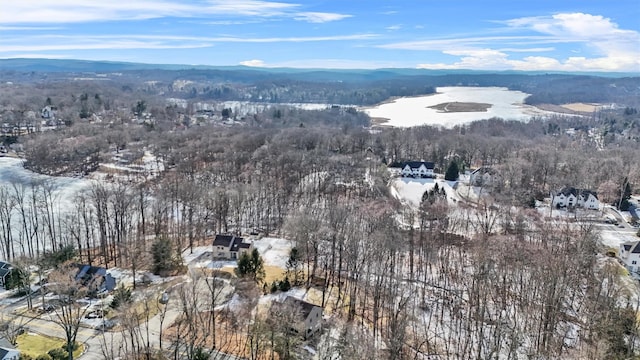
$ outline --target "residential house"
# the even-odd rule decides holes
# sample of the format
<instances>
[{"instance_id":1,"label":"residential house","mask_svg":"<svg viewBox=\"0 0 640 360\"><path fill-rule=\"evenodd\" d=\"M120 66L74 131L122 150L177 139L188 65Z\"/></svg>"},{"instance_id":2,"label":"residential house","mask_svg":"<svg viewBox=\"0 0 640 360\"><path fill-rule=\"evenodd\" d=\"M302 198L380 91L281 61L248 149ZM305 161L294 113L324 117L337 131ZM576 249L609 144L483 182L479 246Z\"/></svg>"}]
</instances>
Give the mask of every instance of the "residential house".
<instances>
[{"instance_id":1,"label":"residential house","mask_svg":"<svg viewBox=\"0 0 640 360\"><path fill-rule=\"evenodd\" d=\"M477 186L489 186L497 184L501 180L500 176L496 170L490 167L480 167L470 173L469 177L469 181L470 185Z\"/></svg>"},{"instance_id":2,"label":"residential house","mask_svg":"<svg viewBox=\"0 0 640 360\"><path fill-rule=\"evenodd\" d=\"M322 324L323 308L317 305L295 298L291 296L287 296L283 303L286 306L300 311L300 317L301 315L300 323L292 329L300 334L304 334L305 339L316 333L320 329Z\"/></svg>"},{"instance_id":3,"label":"residential house","mask_svg":"<svg viewBox=\"0 0 640 360\"><path fill-rule=\"evenodd\" d=\"M249 253L252 248L252 242L245 242L243 238L234 235L222 234L217 234L213 242L213 258L230 259L237 259L244 253Z\"/></svg>"},{"instance_id":4,"label":"residential house","mask_svg":"<svg viewBox=\"0 0 640 360\"><path fill-rule=\"evenodd\" d=\"M0 360L18 360L20 357L20 353L8 340L4 338L0 338Z\"/></svg>"},{"instance_id":5,"label":"residential house","mask_svg":"<svg viewBox=\"0 0 640 360\"><path fill-rule=\"evenodd\" d=\"M47 105L41 111L41 118L48 120L52 120L55 119L55 115L57 110L57 108L53 106Z\"/></svg>"},{"instance_id":6,"label":"residential house","mask_svg":"<svg viewBox=\"0 0 640 360\"><path fill-rule=\"evenodd\" d=\"M112 275L108 273L106 268L87 265L77 265L79 270L75 277L75 280L81 283L81 284L97 294L106 292L110 292L114 290L116 286L116 280Z\"/></svg>"},{"instance_id":7,"label":"residential house","mask_svg":"<svg viewBox=\"0 0 640 360\"><path fill-rule=\"evenodd\" d=\"M403 162L401 163L395 162L389 165L389 168L398 172L401 176L406 177L434 178L435 176L434 170L435 166L433 162L417 161L409 161L407 162Z\"/></svg>"},{"instance_id":8,"label":"residential house","mask_svg":"<svg viewBox=\"0 0 640 360\"><path fill-rule=\"evenodd\" d=\"M587 209L592 209L597 210L600 206L599 201L597 197L597 193L589 190L582 189L578 189L571 187L566 187L556 192L551 194L552 201L551 205L558 208L563 207L570 207L568 208L581 207Z\"/></svg>"},{"instance_id":9,"label":"residential house","mask_svg":"<svg viewBox=\"0 0 640 360\"><path fill-rule=\"evenodd\" d=\"M629 272L635 277L640 277L640 241L636 241L632 242L625 242L620 245L619 253L619 257L622 261Z\"/></svg>"},{"instance_id":10,"label":"residential house","mask_svg":"<svg viewBox=\"0 0 640 360\"><path fill-rule=\"evenodd\" d=\"M5 287L6 283L6 282L12 271L13 267L12 265L6 262L0 261L0 286Z\"/></svg>"}]
</instances>

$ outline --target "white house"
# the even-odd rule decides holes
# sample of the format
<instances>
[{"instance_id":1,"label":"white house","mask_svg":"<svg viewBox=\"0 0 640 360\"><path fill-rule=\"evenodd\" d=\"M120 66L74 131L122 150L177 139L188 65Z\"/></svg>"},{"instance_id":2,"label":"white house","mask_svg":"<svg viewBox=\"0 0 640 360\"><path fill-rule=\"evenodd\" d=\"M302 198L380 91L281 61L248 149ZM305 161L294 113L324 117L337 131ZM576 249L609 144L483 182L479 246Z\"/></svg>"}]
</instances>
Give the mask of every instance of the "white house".
<instances>
[{"instance_id":1,"label":"white house","mask_svg":"<svg viewBox=\"0 0 640 360\"><path fill-rule=\"evenodd\" d=\"M499 182L500 180L500 176L496 170L490 167L481 167L470 173L469 178L469 184L476 186L489 186Z\"/></svg>"},{"instance_id":2,"label":"white house","mask_svg":"<svg viewBox=\"0 0 640 360\"><path fill-rule=\"evenodd\" d=\"M57 110L57 108L53 106L47 105L41 111L41 117L44 119L55 119L55 115Z\"/></svg>"},{"instance_id":3,"label":"white house","mask_svg":"<svg viewBox=\"0 0 640 360\"><path fill-rule=\"evenodd\" d=\"M301 321L297 326L294 326L294 330L308 338L320 329L322 322L323 308L317 305L295 298L291 296L287 296L283 304L289 307L300 311Z\"/></svg>"},{"instance_id":4,"label":"white house","mask_svg":"<svg viewBox=\"0 0 640 360\"><path fill-rule=\"evenodd\" d=\"M243 253L249 253L252 249L252 243L243 241L245 240L241 237L237 237L233 235L229 235L217 234L213 242L213 255L215 258L230 259L234 260L239 258Z\"/></svg>"},{"instance_id":5,"label":"white house","mask_svg":"<svg viewBox=\"0 0 640 360\"><path fill-rule=\"evenodd\" d=\"M554 207L581 207L587 209L592 209L597 210L600 206L596 193L592 191L583 189L578 189L571 187L566 187L556 192L551 194L552 203L550 204Z\"/></svg>"},{"instance_id":6,"label":"white house","mask_svg":"<svg viewBox=\"0 0 640 360\"><path fill-rule=\"evenodd\" d=\"M9 341L4 338L0 338L0 360L18 360L20 357L20 352L16 349L14 347Z\"/></svg>"},{"instance_id":7,"label":"white house","mask_svg":"<svg viewBox=\"0 0 640 360\"><path fill-rule=\"evenodd\" d=\"M417 161L410 161L406 162L389 164L389 168L394 169L399 172L401 176L406 177L435 178L434 170L435 166L433 162Z\"/></svg>"},{"instance_id":8,"label":"white house","mask_svg":"<svg viewBox=\"0 0 640 360\"><path fill-rule=\"evenodd\" d=\"M640 277L640 241L633 242L626 242L621 244L620 247L619 257L623 262L625 266L634 277Z\"/></svg>"}]
</instances>

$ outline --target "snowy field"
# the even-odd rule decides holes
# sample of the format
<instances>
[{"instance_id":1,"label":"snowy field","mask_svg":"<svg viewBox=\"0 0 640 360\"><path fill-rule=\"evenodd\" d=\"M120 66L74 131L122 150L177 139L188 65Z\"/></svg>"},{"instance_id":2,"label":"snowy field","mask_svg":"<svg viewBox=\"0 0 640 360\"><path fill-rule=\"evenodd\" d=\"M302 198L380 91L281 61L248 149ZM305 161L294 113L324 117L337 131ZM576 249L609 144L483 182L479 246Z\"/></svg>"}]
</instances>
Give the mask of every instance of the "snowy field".
<instances>
[{"instance_id":1,"label":"snowy field","mask_svg":"<svg viewBox=\"0 0 640 360\"><path fill-rule=\"evenodd\" d=\"M440 188L444 188L446 193L449 204L454 204L461 200L453 188L454 182L437 179L432 179L410 178L400 177L392 180L390 188L392 195L404 203L416 208L419 206L424 192L432 189L435 185L437 183Z\"/></svg>"},{"instance_id":2,"label":"snowy field","mask_svg":"<svg viewBox=\"0 0 640 360\"><path fill-rule=\"evenodd\" d=\"M501 87L439 87L436 94L424 96L400 98L392 102L385 103L373 108L363 109L370 117L390 119L384 125L396 127L408 127L424 125L435 125L447 127L469 123L474 121L496 117L511 120L527 121L533 116L545 116L553 113L524 104L524 100L529 94L518 91L514 91ZM429 107L448 102L462 102L487 103L492 105L487 111L477 112L452 112L446 113Z\"/></svg>"},{"instance_id":3,"label":"snowy field","mask_svg":"<svg viewBox=\"0 0 640 360\"><path fill-rule=\"evenodd\" d=\"M266 237L259 240L254 241L253 245L258 251L262 257L266 265L275 266L285 269L287 260L289 259L290 251L294 244L289 240L281 238L274 238Z\"/></svg>"},{"instance_id":4,"label":"snowy field","mask_svg":"<svg viewBox=\"0 0 640 360\"><path fill-rule=\"evenodd\" d=\"M264 261L265 265L278 267L284 269L286 268L286 263L289 258L290 251L293 246L292 242L286 239L265 237L261 239L252 241L253 247L257 249ZM189 249L185 250L182 255L185 264L191 267L202 268L220 269L224 267L236 267L237 264L235 260L221 260L213 259L212 254L212 246L201 246L193 248L193 252Z\"/></svg>"}]
</instances>

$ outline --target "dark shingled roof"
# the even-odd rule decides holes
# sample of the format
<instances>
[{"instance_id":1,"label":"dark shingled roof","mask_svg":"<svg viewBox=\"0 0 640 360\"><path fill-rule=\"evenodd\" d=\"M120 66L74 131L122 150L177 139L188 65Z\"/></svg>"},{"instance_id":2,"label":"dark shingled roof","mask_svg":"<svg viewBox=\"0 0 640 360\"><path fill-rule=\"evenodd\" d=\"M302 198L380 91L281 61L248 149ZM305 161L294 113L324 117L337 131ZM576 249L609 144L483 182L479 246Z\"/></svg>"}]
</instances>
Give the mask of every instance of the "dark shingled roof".
<instances>
[{"instance_id":1,"label":"dark shingled roof","mask_svg":"<svg viewBox=\"0 0 640 360\"><path fill-rule=\"evenodd\" d=\"M419 168L423 163L427 169L434 169L435 167L434 163L432 162L416 161L410 161L406 162L394 162L387 166L393 168L404 168L407 164L411 168Z\"/></svg>"},{"instance_id":2,"label":"dark shingled roof","mask_svg":"<svg viewBox=\"0 0 640 360\"><path fill-rule=\"evenodd\" d=\"M10 273L13 267L12 265L6 262L2 261L0 261L0 278L4 278L6 275Z\"/></svg>"},{"instance_id":3,"label":"dark shingled roof","mask_svg":"<svg viewBox=\"0 0 640 360\"><path fill-rule=\"evenodd\" d=\"M242 248L246 249L250 248L251 244L249 243L245 243L243 237L237 237L233 235L229 235L217 234L213 242L213 246L222 246L230 248L231 251L237 251Z\"/></svg>"},{"instance_id":4,"label":"dark shingled roof","mask_svg":"<svg viewBox=\"0 0 640 360\"><path fill-rule=\"evenodd\" d=\"M84 286L88 286L97 279L102 279L102 281L98 281L98 290L112 291L116 288L116 283L115 279L111 275L107 273L107 269L103 267L92 266L86 265L77 265L79 269L78 273L76 275L75 280L81 282Z\"/></svg>"},{"instance_id":5,"label":"dark shingled roof","mask_svg":"<svg viewBox=\"0 0 640 360\"><path fill-rule=\"evenodd\" d=\"M582 195L586 198L591 194L597 199L597 194L596 192L584 189L579 189L572 187L564 187L556 193L556 197L557 196L562 194L566 196L573 195L577 197L581 194Z\"/></svg>"},{"instance_id":6,"label":"dark shingled roof","mask_svg":"<svg viewBox=\"0 0 640 360\"><path fill-rule=\"evenodd\" d=\"M217 234L213 242L213 246L222 246L229 247L231 244L235 236L231 235L227 235Z\"/></svg>"},{"instance_id":7,"label":"dark shingled roof","mask_svg":"<svg viewBox=\"0 0 640 360\"><path fill-rule=\"evenodd\" d=\"M632 243L631 246L632 246L631 253L638 254L640 253L640 241L638 242ZM626 250L626 247L625 248Z\"/></svg>"},{"instance_id":8,"label":"dark shingled roof","mask_svg":"<svg viewBox=\"0 0 640 360\"><path fill-rule=\"evenodd\" d=\"M290 305L297 307L300 307L302 314L304 318L307 318L315 306L316 307L320 308L320 306L306 302L302 300L295 298L291 296L287 296L287 297L284 302L285 304Z\"/></svg>"}]
</instances>

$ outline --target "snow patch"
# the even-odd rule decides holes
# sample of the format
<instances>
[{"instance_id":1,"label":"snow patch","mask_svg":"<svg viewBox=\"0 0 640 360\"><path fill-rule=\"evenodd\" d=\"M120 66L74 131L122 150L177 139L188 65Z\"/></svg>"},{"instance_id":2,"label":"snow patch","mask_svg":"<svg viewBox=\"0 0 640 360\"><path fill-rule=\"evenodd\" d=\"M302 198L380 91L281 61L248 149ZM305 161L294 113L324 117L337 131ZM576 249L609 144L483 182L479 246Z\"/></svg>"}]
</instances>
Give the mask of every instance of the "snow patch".
<instances>
[{"instance_id":1,"label":"snow patch","mask_svg":"<svg viewBox=\"0 0 640 360\"><path fill-rule=\"evenodd\" d=\"M258 251L262 257L266 265L276 266L284 269L289 258L291 248L293 247L293 243L289 240L281 238L274 238L266 237L259 240L254 241L253 245Z\"/></svg>"}]
</instances>

